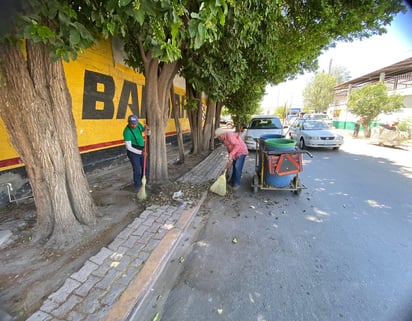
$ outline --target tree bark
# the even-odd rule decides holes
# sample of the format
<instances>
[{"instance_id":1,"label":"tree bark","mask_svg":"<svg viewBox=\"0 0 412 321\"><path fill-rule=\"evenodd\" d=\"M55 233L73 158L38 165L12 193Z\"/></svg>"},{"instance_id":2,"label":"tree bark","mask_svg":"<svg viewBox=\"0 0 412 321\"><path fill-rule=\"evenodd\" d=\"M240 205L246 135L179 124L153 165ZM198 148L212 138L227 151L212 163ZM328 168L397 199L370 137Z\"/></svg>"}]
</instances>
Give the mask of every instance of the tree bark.
<instances>
[{"instance_id":1,"label":"tree bark","mask_svg":"<svg viewBox=\"0 0 412 321\"><path fill-rule=\"evenodd\" d=\"M223 103L219 102L216 103L215 121L215 129L219 127L220 127L220 117L223 106Z\"/></svg>"},{"instance_id":2,"label":"tree bark","mask_svg":"<svg viewBox=\"0 0 412 321\"><path fill-rule=\"evenodd\" d=\"M192 109L192 107L191 106L189 110L188 108L188 115L189 123L191 130L192 142L191 151L189 151L193 154L197 154L201 151L199 149L201 137L201 130L200 132L201 127L200 127L198 119L199 119L198 112L199 114L199 106L196 107L198 108ZM193 102L196 98L196 94L191 84L186 81L186 94L188 102Z\"/></svg>"},{"instance_id":3,"label":"tree bark","mask_svg":"<svg viewBox=\"0 0 412 321\"><path fill-rule=\"evenodd\" d=\"M144 64L145 86L146 94L144 103L146 107L147 115L147 123L151 129L151 136L149 137L150 155L149 159L150 165L149 178L151 182L160 183L168 179L167 157L166 148L165 136L168 119L170 91L175 76L180 65L179 62L167 63L162 63L157 59L152 57L150 51L146 53L142 50L142 44L138 43L141 50L142 59Z\"/></svg>"},{"instance_id":4,"label":"tree bark","mask_svg":"<svg viewBox=\"0 0 412 321\"><path fill-rule=\"evenodd\" d=\"M83 227L95 223L97 210L91 196L78 149L76 129L72 111L71 98L68 90L63 67L61 61L52 62L49 55L48 48L43 44L33 44L26 41L26 59L18 46L0 45L1 72L0 79L0 114L8 131L12 143L24 163L32 187L37 213L37 223L33 240L38 241L47 240L49 245L56 247L61 247L69 244L81 235Z\"/></svg>"},{"instance_id":5,"label":"tree bark","mask_svg":"<svg viewBox=\"0 0 412 321\"><path fill-rule=\"evenodd\" d=\"M177 140L178 145L179 159L179 163L184 163L185 159L184 146L183 137L180 124L179 116L178 107L174 98L174 88L173 84L170 91L172 106L172 112L175 124Z\"/></svg>"},{"instance_id":6,"label":"tree bark","mask_svg":"<svg viewBox=\"0 0 412 321\"><path fill-rule=\"evenodd\" d=\"M371 121L363 119L362 118L361 123L362 124L364 131L364 137L366 138L370 138L371 135L370 128Z\"/></svg>"},{"instance_id":7,"label":"tree bark","mask_svg":"<svg viewBox=\"0 0 412 321\"><path fill-rule=\"evenodd\" d=\"M207 103L206 118L204 122L203 129L203 138L202 149L203 151L210 150L212 149L214 138L215 123L216 103L211 101L209 98L207 101Z\"/></svg>"},{"instance_id":8,"label":"tree bark","mask_svg":"<svg viewBox=\"0 0 412 321\"><path fill-rule=\"evenodd\" d=\"M189 100L197 100L197 108L193 110L188 110L189 120L192 136L192 147L191 152L194 154L200 154L206 151L208 151L214 148L213 144L214 140L214 131L216 127L216 104L208 99L207 101L206 110L204 110L203 105L201 98L201 93L196 93L191 85L186 82L186 94Z\"/></svg>"}]
</instances>

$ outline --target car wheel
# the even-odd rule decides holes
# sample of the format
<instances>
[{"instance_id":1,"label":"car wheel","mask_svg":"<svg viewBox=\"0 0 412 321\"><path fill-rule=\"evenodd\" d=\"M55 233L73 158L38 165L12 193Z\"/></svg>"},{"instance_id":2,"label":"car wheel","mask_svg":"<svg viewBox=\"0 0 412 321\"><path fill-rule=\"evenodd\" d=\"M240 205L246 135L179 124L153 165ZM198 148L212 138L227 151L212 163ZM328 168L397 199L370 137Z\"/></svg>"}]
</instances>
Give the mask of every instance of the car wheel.
<instances>
[{"instance_id":1,"label":"car wheel","mask_svg":"<svg viewBox=\"0 0 412 321\"><path fill-rule=\"evenodd\" d=\"M338 147L333 147L333 150L338 150L340 148Z\"/></svg>"},{"instance_id":2,"label":"car wheel","mask_svg":"<svg viewBox=\"0 0 412 321\"><path fill-rule=\"evenodd\" d=\"M305 142L303 138L303 137L300 139L299 146L301 149L305 149L306 147Z\"/></svg>"}]
</instances>

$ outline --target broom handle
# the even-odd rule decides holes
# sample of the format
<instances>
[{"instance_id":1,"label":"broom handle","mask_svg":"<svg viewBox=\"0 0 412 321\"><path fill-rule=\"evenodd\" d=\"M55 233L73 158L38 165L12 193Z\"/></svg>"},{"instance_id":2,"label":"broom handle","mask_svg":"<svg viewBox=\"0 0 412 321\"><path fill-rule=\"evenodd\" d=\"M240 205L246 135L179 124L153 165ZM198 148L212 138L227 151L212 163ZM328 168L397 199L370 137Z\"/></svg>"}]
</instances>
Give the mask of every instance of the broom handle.
<instances>
[{"instance_id":1,"label":"broom handle","mask_svg":"<svg viewBox=\"0 0 412 321\"><path fill-rule=\"evenodd\" d=\"M143 176L147 175L146 174L146 167L147 151L147 131L145 132L144 141L144 153L143 157L144 155L143 171Z\"/></svg>"}]
</instances>

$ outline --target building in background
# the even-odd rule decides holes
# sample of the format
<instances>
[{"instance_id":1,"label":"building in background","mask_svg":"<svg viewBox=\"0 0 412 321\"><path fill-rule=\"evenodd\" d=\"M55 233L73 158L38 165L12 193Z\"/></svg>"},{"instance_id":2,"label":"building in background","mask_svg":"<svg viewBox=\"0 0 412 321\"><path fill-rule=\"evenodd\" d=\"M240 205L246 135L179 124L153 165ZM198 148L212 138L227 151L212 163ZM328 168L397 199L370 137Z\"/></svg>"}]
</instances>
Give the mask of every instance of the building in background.
<instances>
[{"instance_id":1,"label":"building in background","mask_svg":"<svg viewBox=\"0 0 412 321\"><path fill-rule=\"evenodd\" d=\"M333 125L337 128L353 130L358 117L350 113L347 108L346 103L351 92L368 84L374 84L380 81L384 82L388 89L388 94L398 94L404 97L404 107L400 111L389 114L380 114L376 120L376 123L388 123L409 118L412 119L412 56L397 63L385 67L343 83L335 87L335 104L329 108L328 113L333 115Z\"/></svg>"}]
</instances>

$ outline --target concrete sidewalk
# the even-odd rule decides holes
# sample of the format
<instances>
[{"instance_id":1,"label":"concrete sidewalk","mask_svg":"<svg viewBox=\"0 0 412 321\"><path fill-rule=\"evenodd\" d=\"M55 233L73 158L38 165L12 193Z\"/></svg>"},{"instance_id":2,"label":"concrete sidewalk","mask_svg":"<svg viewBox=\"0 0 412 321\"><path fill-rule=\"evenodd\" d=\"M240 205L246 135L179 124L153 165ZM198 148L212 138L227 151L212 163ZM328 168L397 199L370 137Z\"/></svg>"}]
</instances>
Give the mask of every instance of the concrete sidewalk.
<instances>
[{"instance_id":1,"label":"concrete sidewalk","mask_svg":"<svg viewBox=\"0 0 412 321\"><path fill-rule=\"evenodd\" d=\"M190 229L197 214L207 195L205 191L201 198L195 201L193 205L184 207L152 205L145 209L143 213L125 228L110 244L103 248L95 255L89 258L79 270L68 277L62 287L48 297L37 312L26 320L33 321L64 320L105 320L109 321L134 319L139 321L152 320L154 316L149 316L148 303L154 301L153 290L168 271L171 264L171 258L175 253L183 250L183 243L195 237L194 229ZM216 149L204 160L188 173L178 180L182 182L200 183L215 179L224 171L226 150L223 145ZM168 158L174 161L176 151L169 147ZM174 260L173 264L179 264L179 260ZM176 270L170 272L176 276ZM174 278L167 277L169 282Z\"/></svg>"}]
</instances>

